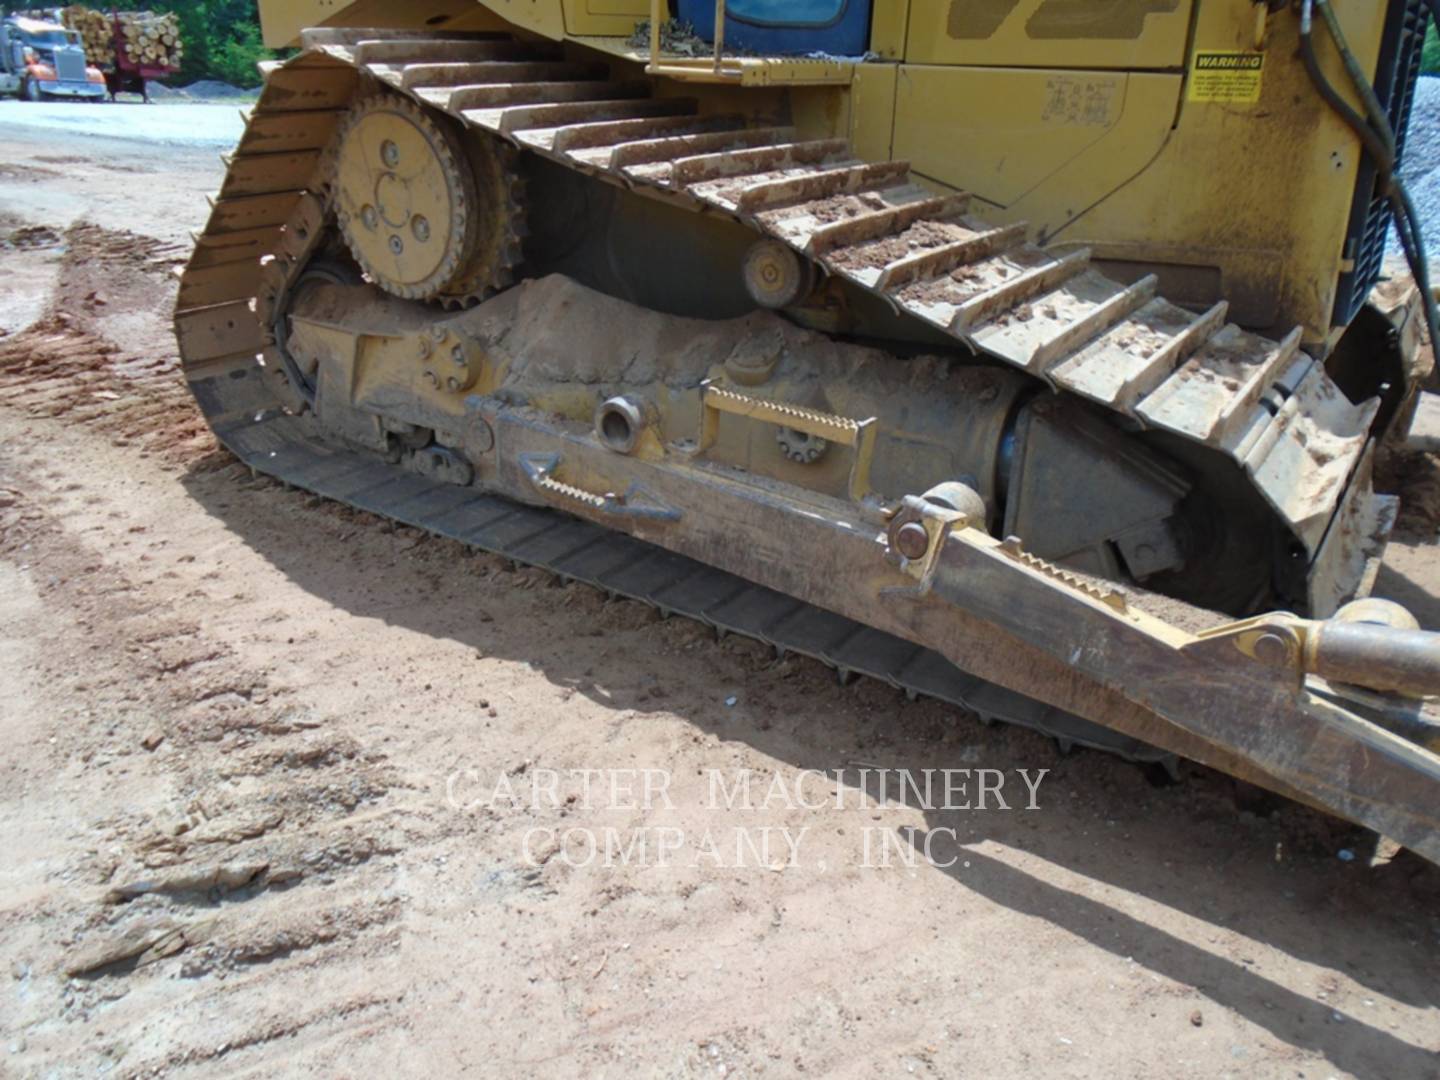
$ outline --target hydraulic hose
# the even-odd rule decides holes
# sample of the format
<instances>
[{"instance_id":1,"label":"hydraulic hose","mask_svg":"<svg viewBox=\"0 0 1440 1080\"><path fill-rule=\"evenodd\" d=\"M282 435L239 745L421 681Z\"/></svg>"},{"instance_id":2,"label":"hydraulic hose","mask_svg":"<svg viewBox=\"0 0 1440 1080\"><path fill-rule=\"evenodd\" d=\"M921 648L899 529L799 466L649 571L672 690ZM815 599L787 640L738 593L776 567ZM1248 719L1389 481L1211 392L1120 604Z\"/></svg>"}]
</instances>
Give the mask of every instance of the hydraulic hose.
<instances>
[{"instance_id":1,"label":"hydraulic hose","mask_svg":"<svg viewBox=\"0 0 1440 1080\"><path fill-rule=\"evenodd\" d=\"M1302 60L1311 79L1320 95L1357 135L1380 171L1382 180L1387 183L1394 169L1393 139L1388 142L1361 117L1339 93L1329 81L1320 68L1313 41L1313 10L1317 3L1323 4L1325 0L1303 0L1301 9L1300 36Z\"/></svg>"},{"instance_id":2,"label":"hydraulic hose","mask_svg":"<svg viewBox=\"0 0 1440 1080\"><path fill-rule=\"evenodd\" d=\"M1371 125L1383 139L1393 162L1397 154L1397 138L1373 88L1353 52L1349 47L1342 28L1329 0L1316 0L1317 6L1335 43L1347 72L1364 105Z\"/></svg>"},{"instance_id":3,"label":"hydraulic hose","mask_svg":"<svg viewBox=\"0 0 1440 1080\"><path fill-rule=\"evenodd\" d=\"M1376 190L1391 203L1398 235L1418 291L1432 347L1440 356L1440 315L1430 283L1428 258L1417 212L1402 179L1397 174L1397 137L1362 67L1350 49L1329 0L1301 0L1300 35L1302 61L1318 93L1356 134L1377 168ZM1313 12L1318 8L1350 78L1365 107L1368 117L1362 117L1340 94L1321 71L1313 42ZM1435 22L1440 26L1440 0L1425 0Z\"/></svg>"}]
</instances>

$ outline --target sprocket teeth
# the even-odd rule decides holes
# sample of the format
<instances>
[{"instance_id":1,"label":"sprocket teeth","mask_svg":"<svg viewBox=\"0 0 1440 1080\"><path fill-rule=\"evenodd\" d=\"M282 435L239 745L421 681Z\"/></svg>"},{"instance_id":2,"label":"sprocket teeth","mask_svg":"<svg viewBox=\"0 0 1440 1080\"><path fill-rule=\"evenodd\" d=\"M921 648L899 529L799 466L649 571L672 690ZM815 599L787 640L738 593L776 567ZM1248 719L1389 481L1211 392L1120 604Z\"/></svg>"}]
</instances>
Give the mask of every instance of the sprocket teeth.
<instances>
[{"instance_id":1,"label":"sprocket teeth","mask_svg":"<svg viewBox=\"0 0 1440 1080\"><path fill-rule=\"evenodd\" d=\"M517 149L485 136L483 142L464 144L459 139L476 137L472 134L450 134L433 119L436 111L392 90L380 87L374 92L361 94L324 156L323 177L319 186L328 192L328 208L333 212L350 249L367 277L381 288L404 299L436 302L449 309L472 306L513 283L524 254L517 239L529 233L523 218L524 179L515 172L521 157ZM422 131L442 170L453 179L450 232L454 242L440 266L422 283L394 281L365 253L365 245L355 240L355 215L341 206L341 186L338 179L344 140L376 110L398 112ZM499 206L486 208L485 191L497 192ZM486 174L463 171L467 163Z\"/></svg>"}]
</instances>

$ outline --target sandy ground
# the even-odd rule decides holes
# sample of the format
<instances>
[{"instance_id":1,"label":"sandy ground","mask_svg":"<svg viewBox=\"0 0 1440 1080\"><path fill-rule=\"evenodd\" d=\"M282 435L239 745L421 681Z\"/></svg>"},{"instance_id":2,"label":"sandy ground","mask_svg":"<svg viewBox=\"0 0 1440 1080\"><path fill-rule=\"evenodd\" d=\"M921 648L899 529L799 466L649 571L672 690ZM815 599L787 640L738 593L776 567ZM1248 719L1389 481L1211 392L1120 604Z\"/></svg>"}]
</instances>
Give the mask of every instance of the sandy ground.
<instances>
[{"instance_id":1,"label":"sandy ground","mask_svg":"<svg viewBox=\"0 0 1440 1080\"><path fill-rule=\"evenodd\" d=\"M1 1075L957 1076L1440 1077L1440 871L1405 854L1372 853L1363 834L1188 766L1179 784L1101 754L1060 755L1049 741L865 683L842 689L825 670L617 602L254 478L214 445L183 389L165 322L174 266L220 172L209 153L18 129L0 109L5 337L0 335L0 836ZM880 801L877 769L1000 769L1009 806L927 811ZM1433 609L1433 524L1422 520L1387 572L1385 589ZM733 790L745 769L754 776L753 809L727 805L716 778ZM1032 811L1016 770L1041 777Z\"/></svg>"}]
</instances>

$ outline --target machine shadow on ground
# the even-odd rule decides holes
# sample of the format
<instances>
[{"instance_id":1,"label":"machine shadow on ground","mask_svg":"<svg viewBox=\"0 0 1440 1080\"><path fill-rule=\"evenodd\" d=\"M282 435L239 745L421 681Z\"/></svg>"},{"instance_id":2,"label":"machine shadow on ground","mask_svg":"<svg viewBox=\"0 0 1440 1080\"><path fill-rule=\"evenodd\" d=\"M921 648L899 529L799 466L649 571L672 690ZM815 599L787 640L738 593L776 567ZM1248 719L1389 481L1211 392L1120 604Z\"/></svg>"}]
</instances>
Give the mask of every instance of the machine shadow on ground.
<instances>
[{"instance_id":1,"label":"machine shadow on ground","mask_svg":"<svg viewBox=\"0 0 1440 1080\"><path fill-rule=\"evenodd\" d=\"M1189 985L1293 1046L1316 1050L1343 1069L1364 1073L1378 1060L1391 1063L1390 1075L1420 1075L1435 1068L1435 1056L1362 1019L1263 976L1245 952L1246 941L1265 944L1300 960L1344 972L1364 987L1417 1007L1440 1005L1433 953L1418 940L1440 889L1440 870L1406 853L1374 868L1336 858L1335 844L1364 842L1359 832L1292 804L1264 799L1249 804L1278 811L1267 818L1237 805L1231 780L1187 763L1181 783L1158 787L1140 766L1083 750L1062 758L1048 739L1006 726L986 728L958 709L932 702L908 703L899 691L873 683L843 689L822 665L794 658L779 666L758 647L747 656L711 647L697 663L718 666L724 678L742 680L751 708L728 709L710 694L687 700L687 687L672 686L658 702L652 692L666 636L681 626L707 634L688 620L633 619L615 631L599 671L595 652L562 647L584 614L560 602L572 587L521 589L503 572L490 578L436 573L458 544L422 539L412 552L436 545L432 562L400 552L380 521L369 517L343 553L323 542L297 543L295 537L337 507L265 479L251 483L227 453L218 451L190 467L181 481L200 506L302 589L347 613L463 644L492 657L531 664L549 680L617 711L666 712L722 739L740 741L789 769L832 770L857 763L913 772L956 765L956 748L978 748L986 768L1049 768L1056 813L926 812L926 830L907 834L922 853L927 830L949 830L933 848L941 859L959 856L953 868L922 868L998 905L1045 921L1164 977ZM1071 874L1085 880L1085 892L1129 892L1214 926L1214 952L1063 884ZM984 840L1023 852L1054 867L1051 881L978 850Z\"/></svg>"},{"instance_id":2,"label":"machine shadow on ground","mask_svg":"<svg viewBox=\"0 0 1440 1080\"><path fill-rule=\"evenodd\" d=\"M1426 1076L1434 1072L1435 1055L1354 1016L1268 979L1246 965L1199 947L1106 904L1055 885L978 851L965 851L966 867L940 869L963 887L1009 909L1044 920L1118 956L1190 984L1219 1005L1232 1010L1289 1045L1318 1052L1340 1069L1359 1075L1373 1074L1376 1062L1387 1062L1388 1075ZM1286 920L1272 896L1260 894L1245 898L1255 902L1224 928L1264 941L1316 963L1341 967L1367 985L1417 1004L1434 1000L1434 981L1419 970L1392 969L1383 973L1361 969L1353 960L1353 941L1344 926L1314 932L1311 941L1321 947L1293 952L1288 932L1279 941L1265 936ZM923 851L925 834L917 832L908 837ZM947 816L933 814L934 828ZM1164 902L1181 899L1166 894ZM1294 903L1286 898L1279 907Z\"/></svg>"}]
</instances>

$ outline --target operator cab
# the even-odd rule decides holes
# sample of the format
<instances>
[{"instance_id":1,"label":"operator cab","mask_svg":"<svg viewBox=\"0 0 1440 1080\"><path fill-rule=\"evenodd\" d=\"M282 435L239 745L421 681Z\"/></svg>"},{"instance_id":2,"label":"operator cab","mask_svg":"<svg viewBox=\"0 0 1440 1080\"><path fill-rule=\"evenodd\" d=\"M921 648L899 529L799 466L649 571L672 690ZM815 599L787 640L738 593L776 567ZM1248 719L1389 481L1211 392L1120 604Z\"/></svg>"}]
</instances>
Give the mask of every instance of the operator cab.
<instances>
[{"instance_id":1,"label":"operator cab","mask_svg":"<svg viewBox=\"0 0 1440 1080\"><path fill-rule=\"evenodd\" d=\"M88 64L84 47L79 33L56 23L16 16L0 22L0 92L15 93L23 99L37 102L51 96L100 100L106 93L104 77L98 68Z\"/></svg>"}]
</instances>

